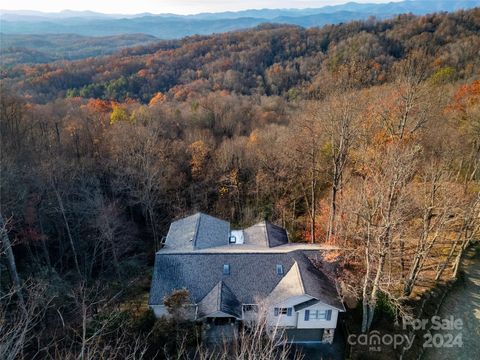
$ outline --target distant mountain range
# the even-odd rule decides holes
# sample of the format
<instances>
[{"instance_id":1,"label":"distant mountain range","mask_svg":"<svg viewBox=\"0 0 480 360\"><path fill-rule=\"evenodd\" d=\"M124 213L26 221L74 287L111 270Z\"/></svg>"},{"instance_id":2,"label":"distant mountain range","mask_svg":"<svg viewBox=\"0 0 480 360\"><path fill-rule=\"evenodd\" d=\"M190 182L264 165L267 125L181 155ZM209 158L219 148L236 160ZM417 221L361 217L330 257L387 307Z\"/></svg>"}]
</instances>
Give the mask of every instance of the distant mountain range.
<instances>
[{"instance_id":1,"label":"distant mountain range","mask_svg":"<svg viewBox=\"0 0 480 360\"><path fill-rule=\"evenodd\" d=\"M2 34L52 34L67 33L90 36L107 36L123 34L147 34L163 39L173 39L195 34L209 34L248 28L264 23L292 24L304 27L313 27L364 19L373 16L379 19L384 19L402 13L411 13L417 15L442 11L453 11L461 9L467 9L480 6L480 0L410 0L398 2L375 4L363 4L352 2L340 5L306 9L254 9L235 12L203 13L192 15L158 14L145 13L132 15L116 14L105 14L88 11L73 11L67 10L57 13L46 13L34 11L13 11L1 10L0 27Z\"/></svg>"}]
</instances>

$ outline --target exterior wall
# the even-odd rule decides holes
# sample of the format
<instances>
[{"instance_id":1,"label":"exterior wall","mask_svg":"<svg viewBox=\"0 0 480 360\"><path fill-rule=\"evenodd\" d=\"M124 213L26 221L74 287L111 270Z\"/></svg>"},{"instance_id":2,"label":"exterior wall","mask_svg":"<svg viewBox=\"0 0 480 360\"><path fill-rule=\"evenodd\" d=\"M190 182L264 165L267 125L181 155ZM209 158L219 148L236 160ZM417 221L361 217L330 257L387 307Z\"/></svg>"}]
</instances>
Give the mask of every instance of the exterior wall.
<instances>
[{"instance_id":1,"label":"exterior wall","mask_svg":"<svg viewBox=\"0 0 480 360\"><path fill-rule=\"evenodd\" d=\"M168 315L168 313L166 307L163 305L150 305L150 307L154 312L154 313L157 318Z\"/></svg>"},{"instance_id":2,"label":"exterior wall","mask_svg":"<svg viewBox=\"0 0 480 360\"><path fill-rule=\"evenodd\" d=\"M309 307L298 312L298 317L297 328L302 329L322 328L323 329L335 329L337 325L338 314L338 310L331 307L327 305L321 304L316 304ZM332 310L331 316L331 320L321 320L311 319L311 318L307 321L305 321L305 310L313 311L318 310L326 311L324 310Z\"/></svg>"},{"instance_id":3,"label":"exterior wall","mask_svg":"<svg viewBox=\"0 0 480 360\"><path fill-rule=\"evenodd\" d=\"M244 321L253 322L251 321L256 321L258 317L258 313L254 311L243 311L242 320Z\"/></svg>"},{"instance_id":4,"label":"exterior wall","mask_svg":"<svg viewBox=\"0 0 480 360\"><path fill-rule=\"evenodd\" d=\"M296 327L298 322L298 314L293 310L293 306L307 301L313 298L307 295L303 295L301 296L292 297L284 301L277 303L273 304L269 304L268 308L267 319L268 325L274 327ZM280 314L275 317L274 310L275 307L280 308L292 308L292 315Z\"/></svg>"},{"instance_id":5,"label":"exterior wall","mask_svg":"<svg viewBox=\"0 0 480 360\"><path fill-rule=\"evenodd\" d=\"M210 317L227 318L232 318L232 316L221 311L219 311L209 314L203 318Z\"/></svg>"},{"instance_id":6,"label":"exterior wall","mask_svg":"<svg viewBox=\"0 0 480 360\"><path fill-rule=\"evenodd\" d=\"M186 319L195 320L197 315L197 307L195 304L191 304L186 307L183 311L182 315L181 316ZM163 316L167 316L166 317L170 316L167 309L164 305L149 305L152 310L153 310L156 317L159 318Z\"/></svg>"},{"instance_id":7,"label":"exterior wall","mask_svg":"<svg viewBox=\"0 0 480 360\"><path fill-rule=\"evenodd\" d=\"M297 312L292 307L309 300L313 298L307 295L303 295L290 298L284 301L275 304L269 303L267 313L267 322L269 327L274 328L287 328L310 329L332 329L331 333L324 334L324 341L329 342L333 339L334 330L337 326L338 310L327 305L319 303ZM322 320L310 319L305 322L305 311L309 309L310 313L316 310L331 310L331 320ZM168 313L164 305L150 305L157 318L163 316L168 316ZM284 314L274 315L274 307L281 308L292 308L292 312L291 316ZM255 320L258 314L254 312L243 312L243 321ZM220 312L209 314L209 317L230 317L230 315ZM192 306L191 313L193 321L194 315L195 306Z\"/></svg>"}]
</instances>

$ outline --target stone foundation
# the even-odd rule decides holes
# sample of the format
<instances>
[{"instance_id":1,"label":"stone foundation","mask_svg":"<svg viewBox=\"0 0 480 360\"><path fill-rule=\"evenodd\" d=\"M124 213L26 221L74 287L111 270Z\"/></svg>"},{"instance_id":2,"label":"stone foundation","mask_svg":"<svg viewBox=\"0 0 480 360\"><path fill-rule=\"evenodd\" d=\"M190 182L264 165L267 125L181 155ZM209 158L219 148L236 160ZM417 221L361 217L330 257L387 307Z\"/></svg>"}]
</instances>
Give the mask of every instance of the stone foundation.
<instances>
[{"instance_id":1,"label":"stone foundation","mask_svg":"<svg viewBox=\"0 0 480 360\"><path fill-rule=\"evenodd\" d=\"M322 339L322 343L325 343L330 344L333 342L335 331L335 329L325 329L323 335Z\"/></svg>"}]
</instances>

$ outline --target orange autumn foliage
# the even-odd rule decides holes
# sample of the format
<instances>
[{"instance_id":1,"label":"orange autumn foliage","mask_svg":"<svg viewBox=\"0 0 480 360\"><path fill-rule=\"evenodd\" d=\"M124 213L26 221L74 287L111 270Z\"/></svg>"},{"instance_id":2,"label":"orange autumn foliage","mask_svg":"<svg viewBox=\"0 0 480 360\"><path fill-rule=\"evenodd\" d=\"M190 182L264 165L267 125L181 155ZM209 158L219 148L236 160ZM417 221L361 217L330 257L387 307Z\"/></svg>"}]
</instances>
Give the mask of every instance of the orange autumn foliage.
<instances>
[{"instance_id":1,"label":"orange autumn foliage","mask_svg":"<svg viewBox=\"0 0 480 360\"><path fill-rule=\"evenodd\" d=\"M118 104L117 103L113 101L108 100L94 99L89 99L88 104L87 102L87 107L93 111L99 113L108 113L112 111L114 106Z\"/></svg>"},{"instance_id":2,"label":"orange autumn foliage","mask_svg":"<svg viewBox=\"0 0 480 360\"><path fill-rule=\"evenodd\" d=\"M448 108L451 110L464 111L468 107L480 103L480 80L476 80L471 83L463 85L458 89L454 97L454 103Z\"/></svg>"},{"instance_id":3,"label":"orange autumn foliage","mask_svg":"<svg viewBox=\"0 0 480 360\"><path fill-rule=\"evenodd\" d=\"M153 96L149 103L149 106L152 106L158 103L162 103L165 102L166 98L165 94L164 94L161 92L157 92L154 97Z\"/></svg>"}]
</instances>

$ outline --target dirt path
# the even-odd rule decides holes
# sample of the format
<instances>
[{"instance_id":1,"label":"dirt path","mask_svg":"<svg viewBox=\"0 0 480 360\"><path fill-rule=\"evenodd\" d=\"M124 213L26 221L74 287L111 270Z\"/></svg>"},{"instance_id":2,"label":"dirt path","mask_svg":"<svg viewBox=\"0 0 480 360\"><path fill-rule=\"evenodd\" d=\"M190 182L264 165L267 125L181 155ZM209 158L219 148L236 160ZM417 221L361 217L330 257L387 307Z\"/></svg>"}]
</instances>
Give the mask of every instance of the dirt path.
<instances>
[{"instance_id":1,"label":"dirt path","mask_svg":"<svg viewBox=\"0 0 480 360\"><path fill-rule=\"evenodd\" d=\"M472 248L467 253L462 263L462 268L465 274L464 279L460 279L458 283L446 297L438 315L443 319L448 319L452 316L456 319L461 319L463 323L461 330L453 330L449 331L441 330L432 333L438 343L432 344L432 348L427 348L421 360L449 360L453 359L460 360L469 360L480 359L480 256L479 252ZM460 342L453 343L454 347L447 347L451 335L453 339L461 333L462 346L456 346ZM443 346L438 345L443 341Z\"/></svg>"}]
</instances>

